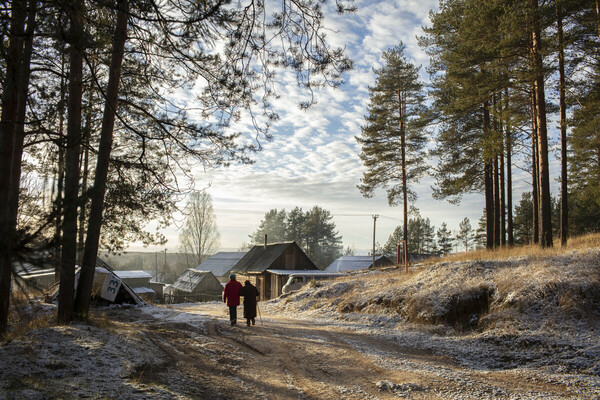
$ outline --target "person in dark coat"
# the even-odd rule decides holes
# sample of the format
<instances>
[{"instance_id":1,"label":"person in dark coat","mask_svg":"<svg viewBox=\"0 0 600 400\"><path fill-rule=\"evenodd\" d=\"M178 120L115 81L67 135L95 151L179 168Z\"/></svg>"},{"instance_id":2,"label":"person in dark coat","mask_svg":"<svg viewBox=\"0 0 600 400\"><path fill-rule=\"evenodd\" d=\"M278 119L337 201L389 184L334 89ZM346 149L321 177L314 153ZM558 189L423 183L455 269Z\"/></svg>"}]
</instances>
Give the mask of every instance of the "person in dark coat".
<instances>
[{"instance_id":1,"label":"person in dark coat","mask_svg":"<svg viewBox=\"0 0 600 400\"><path fill-rule=\"evenodd\" d=\"M237 321L237 307L240 303L240 293L242 286L236 279L235 274L230 274L229 278L230 278L229 282L225 286L223 294L223 299L229 308L230 319L231 325L235 325Z\"/></svg>"},{"instance_id":2,"label":"person in dark coat","mask_svg":"<svg viewBox=\"0 0 600 400\"><path fill-rule=\"evenodd\" d=\"M250 326L250 324L255 325L255 320L257 313L257 298L259 295L257 288L251 284L249 280L246 280L244 286L240 292L240 295L244 297L244 317L247 321L247 326Z\"/></svg>"}]
</instances>

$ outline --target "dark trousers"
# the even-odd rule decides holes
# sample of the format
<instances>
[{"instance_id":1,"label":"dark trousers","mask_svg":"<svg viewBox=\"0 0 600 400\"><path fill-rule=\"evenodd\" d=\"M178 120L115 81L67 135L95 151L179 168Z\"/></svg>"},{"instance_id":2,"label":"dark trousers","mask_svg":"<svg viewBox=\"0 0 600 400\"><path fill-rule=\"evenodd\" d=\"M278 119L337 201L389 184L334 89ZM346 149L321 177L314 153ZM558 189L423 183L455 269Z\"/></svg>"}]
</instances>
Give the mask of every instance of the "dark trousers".
<instances>
[{"instance_id":1,"label":"dark trousers","mask_svg":"<svg viewBox=\"0 0 600 400\"><path fill-rule=\"evenodd\" d=\"M237 306L229 306L230 321L233 322L237 322Z\"/></svg>"}]
</instances>

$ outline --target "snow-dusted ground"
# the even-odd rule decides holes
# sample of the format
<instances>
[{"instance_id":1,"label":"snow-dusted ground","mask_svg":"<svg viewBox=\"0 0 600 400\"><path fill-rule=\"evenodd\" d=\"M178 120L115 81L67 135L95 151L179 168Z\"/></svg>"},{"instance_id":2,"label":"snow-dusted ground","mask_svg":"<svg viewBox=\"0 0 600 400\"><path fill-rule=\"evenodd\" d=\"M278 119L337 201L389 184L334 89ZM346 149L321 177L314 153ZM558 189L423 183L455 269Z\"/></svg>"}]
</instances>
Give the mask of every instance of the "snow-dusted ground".
<instances>
[{"instance_id":1,"label":"snow-dusted ground","mask_svg":"<svg viewBox=\"0 0 600 400\"><path fill-rule=\"evenodd\" d=\"M592 249L544 257L522 257L508 260L480 262L440 263L430 267L408 280L399 278L400 274L376 272L345 280L318 284L269 302L269 307L291 317L301 315L329 325L396 342L403 346L449 356L468 369L493 371L516 370L526 379L560 382L573 389L580 398L600 398L600 249ZM489 297L487 311L479 313L472 310L472 325L433 323L445 318L460 298L475 297L482 292ZM401 359L390 362L388 357L385 367L397 365L412 369Z\"/></svg>"},{"instance_id":2,"label":"snow-dusted ground","mask_svg":"<svg viewBox=\"0 0 600 400\"><path fill-rule=\"evenodd\" d=\"M260 305L262 319L257 328L229 328L222 303L178 305L174 307L149 306L101 310L113 321L91 325L76 324L35 329L12 341L0 343L0 399L87 398L163 399L180 398L238 398L229 391L232 385L243 388L239 398L361 398L526 399L600 399L600 250L589 250L544 258L437 264L409 278L396 271L378 272L312 285L292 294ZM244 375L244 363L256 364L257 356L265 369L282 368L282 375L273 374L265 387L265 376L255 371ZM342 369L353 360L365 365L360 371ZM455 321L457 304L469 318ZM486 298L485 310L478 309L481 299ZM45 306L42 311L51 312L52 306ZM468 302L477 299L475 309ZM372 368L380 371L370 376Z\"/></svg>"}]
</instances>

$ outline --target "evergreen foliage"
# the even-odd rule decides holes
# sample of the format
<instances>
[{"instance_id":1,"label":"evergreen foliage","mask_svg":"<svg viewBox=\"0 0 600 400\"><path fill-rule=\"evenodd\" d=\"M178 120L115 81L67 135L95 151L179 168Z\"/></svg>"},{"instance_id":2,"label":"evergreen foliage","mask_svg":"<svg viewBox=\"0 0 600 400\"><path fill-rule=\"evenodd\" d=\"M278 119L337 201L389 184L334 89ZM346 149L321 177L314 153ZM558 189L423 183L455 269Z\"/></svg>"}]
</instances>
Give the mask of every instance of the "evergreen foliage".
<instances>
[{"instance_id":1,"label":"evergreen foliage","mask_svg":"<svg viewBox=\"0 0 600 400\"><path fill-rule=\"evenodd\" d=\"M314 206L311 210L304 212L297 206L289 214L284 210L273 209L266 213L257 230L248 237L256 244L263 244L266 234L269 243L288 241L295 241L319 268L325 268L342 254L342 237L338 235L335 224L332 220L332 214L318 206Z\"/></svg>"},{"instance_id":2,"label":"evergreen foliage","mask_svg":"<svg viewBox=\"0 0 600 400\"><path fill-rule=\"evenodd\" d=\"M416 200L416 193L410 189L409 184L416 182L427 172L424 149L426 141L421 118L425 108L423 86L418 77L419 69L407 61L404 52L405 47L402 43L382 53L384 67L373 70L377 76L375 85L369 88L370 98L368 106L368 114L365 118L366 123L362 128L362 134L356 138L361 147L360 158L367 169L358 187L364 196L372 197L376 188L381 187L386 189L389 205L404 204L404 226L407 227L408 217L408 203ZM402 239L407 240L407 232L405 231Z\"/></svg>"}]
</instances>

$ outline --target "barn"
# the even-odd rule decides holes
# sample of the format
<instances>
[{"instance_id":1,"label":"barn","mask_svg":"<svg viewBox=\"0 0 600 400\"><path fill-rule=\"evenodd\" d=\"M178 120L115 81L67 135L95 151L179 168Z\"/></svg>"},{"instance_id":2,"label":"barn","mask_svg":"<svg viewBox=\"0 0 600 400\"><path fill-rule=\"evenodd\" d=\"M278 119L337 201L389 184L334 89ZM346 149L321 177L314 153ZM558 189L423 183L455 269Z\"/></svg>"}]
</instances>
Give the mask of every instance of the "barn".
<instances>
[{"instance_id":1,"label":"barn","mask_svg":"<svg viewBox=\"0 0 600 400\"><path fill-rule=\"evenodd\" d=\"M222 295L223 286L211 271L200 271L196 269L188 269L176 280L174 284L165 287L164 292L165 303L199 302L220 300Z\"/></svg>"},{"instance_id":2,"label":"barn","mask_svg":"<svg viewBox=\"0 0 600 400\"><path fill-rule=\"evenodd\" d=\"M395 264L390 259L382 255L375 255L375 263L373 266L373 256L341 256L329 265L325 270L327 272L348 272L380 267L389 266Z\"/></svg>"},{"instance_id":3,"label":"barn","mask_svg":"<svg viewBox=\"0 0 600 400\"><path fill-rule=\"evenodd\" d=\"M282 274L280 270L297 270L301 271L310 270L319 270L316 266L298 245L294 242L284 242L261 245L256 245L237 262L232 271L239 275L237 280L243 284L244 280L248 279L256 286L260 294L260 300L267 300L278 297L282 294L282 289L288 279L288 275ZM279 271L275 274L271 271Z\"/></svg>"}]
</instances>

